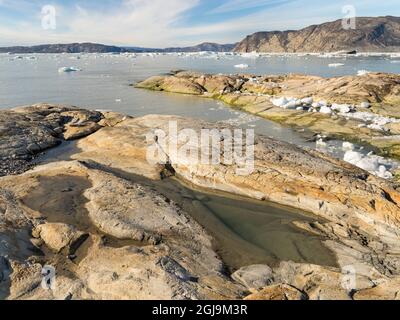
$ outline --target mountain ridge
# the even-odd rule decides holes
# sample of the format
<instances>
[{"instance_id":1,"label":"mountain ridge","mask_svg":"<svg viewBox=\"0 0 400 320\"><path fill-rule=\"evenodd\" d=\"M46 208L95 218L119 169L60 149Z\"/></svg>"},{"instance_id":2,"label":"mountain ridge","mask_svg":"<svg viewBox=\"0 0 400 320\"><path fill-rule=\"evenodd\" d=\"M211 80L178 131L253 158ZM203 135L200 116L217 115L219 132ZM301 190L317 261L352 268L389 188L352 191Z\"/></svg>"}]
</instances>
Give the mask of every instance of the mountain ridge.
<instances>
[{"instance_id":1,"label":"mountain ridge","mask_svg":"<svg viewBox=\"0 0 400 320\"><path fill-rule=\"evenodd\" d=\"M221 52L226 51L232 51L236 44L220 44L208 42L205 42L198 45L185 47L173 47L161 49L159 48L153 48L114 46L87 42L85 43L53 44L47 44L31 46L20 46L0 47L0 53L28 54L37 53L120 53L131 52L135 53L156 52L188 52L211 51Z\"/></svg>"},{"instance_id":2,"label":"mountain ridge","mask_svg":"<svg viewBox=\"0 0 400 320\"><path fill-rule=\"evenodd\" d=\"M232 44L221 44L209 42L204 42L197 45L184 47L152 48L121 46L113 46L88 42L84 43L56 44L50 44L31 46L0 47L0 53L13 53L17 54L30 53L118 53L131 52L135 53L156 52L160 53L212 51L217 52L252 52L291 53L312 53L346 51L373 52L400 52L400 17L389 16L383 17L359 17L356 21L356 30L345 30L342 26L342 20L338 20L309 26L298 30L276 31L265 31L253 33L238 43Z\"/></svg>"},{"instance_id":3,"label":"mountain ridge","mask_svg":"<svg viewBox=\"0 0 400 320\"><path fill-rule=\"evenodd\" d=\"M237 44L233 51L238 52L284 52L291 53L300 52L304 53L321 52L350 51L354 50L363 52L394 51L400 51L400 17L388 16L383 17L362 17L356 18L356 29L345 30L342 26L342 20L338 20L309 26L298 30L276 31L271 31L257 32L248 36L243 40Z\"/></svg>"}]
</instances>

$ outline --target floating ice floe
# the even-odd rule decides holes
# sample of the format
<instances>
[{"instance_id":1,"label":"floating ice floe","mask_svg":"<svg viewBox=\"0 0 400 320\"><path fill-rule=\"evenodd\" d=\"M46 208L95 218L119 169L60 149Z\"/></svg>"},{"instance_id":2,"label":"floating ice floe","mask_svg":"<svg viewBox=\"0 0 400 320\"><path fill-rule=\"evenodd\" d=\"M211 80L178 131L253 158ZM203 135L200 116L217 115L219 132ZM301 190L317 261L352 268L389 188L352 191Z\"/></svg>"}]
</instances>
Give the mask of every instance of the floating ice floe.
<instances>
[{"instance_id":1,"label":"floating ice floe","mask_svg":"<svg viewBox=\"0 0 400 320\"><path fill-rule=\"evenodd\" d=\"M399 119L392 118L379 115L369 112L363 112L357 111L352 113L342 114L348 118L350 118L365 122L365 126L373 130L382 131L386 131L388 130L383 127L386 125L392 123L400 123Z\"/></svg>"},{"instance_id":2,"label":"floating ice floe","mask_svg":"<svg viewBox=\"0 0 400 320\"><path fill-rule=\"evenodd\" d=\"M237 126L243 125L247 125L257 121L259 118L255 116L249 114L234 112L233 114L237 115L237 117L235 118L228 119L220 122L220 123Z\"/></svg>"},{"instance_id":3,"label":"floating ice floe","mask_svg":"<svg viewBox=\"0 0 400 320\"><path fill-rule=\"evenodd\" d=\"M332 112L333 112L331 108L327 106L322 106L321 108L320 106L320 111L318 112L325 114L332 114Z\"/></svg>"},{"instance_id":4,"label":"floating ice floe","mask_svg":"<svg viewBox=\"0 0 400 320\"><path fill-rule=\"evenodd\" d=\"M357 73L358 76L364 76L369 74L370 73L372 72L365 70L359 70Z\"/></svg>"},{"instance_id":5,"label":"floating ice floe","mask_svg":"<svg viewBox=\"0 0 400 320\"><path fill-rule=\"evenodd\" d=\"M58 69L59 74L60 73L64 73L75 72L81 71L81 69L76 67L62 67Z\"/></svg>"},{"instance_id":6,"label":"floating ice floe","mask_svg":"<svg viewBox=\"0 0 400 320\"><path fill-rule=\"evenodd\" d=\"M331 105L332 110L338 111L339 113L346 114L350 112L353 108L351 105L345 104L335 104L335 103Z\"/></svg>"},{"instance_id":7,"label":"floating ice floe","mask_svg":"<svg viewBox=\"0 0 400 320\"><path fill-rule=\"evenodd\" d=\"M311 105L312 107L316 109L321 107L326 106L328 105L326 101L320 101L318 102L313 102Z\"/></svg>"},{"instance_id":8,"label":"floating ice floe","mask_svg":"<svg viewBox=\"0 0 400 320\"><path fill-rule=\"evenodd\" d=\"M257 58L261 56L262 55L258 53L255 51L248 53L241 53L241 56L245 58Z\"/></svg>"},{"instance_id":9,"label":"floating ice floe","mask_svg":"<svg viewBox=\"0 0 400 320\"><path fill-rule=\"evenodd\" d=\"M311 105L313 102L314 101L312 97L309 97L301 99L301 103L309 105Z\"/></svg>"},{"instance_id":10,"label":"floating ice floe","mask_svg":"<svg viewBox=\"0 0 400 320\"><path fill-rule=\"evenodd\" d=\"M302 106L302 103L300 99L292 98L280 97L282 98L275 98L271 99L272 104L278 107L280 107L284 109L291 109L293 110L297 108L298 107Z\"/></svg>"},{"instance_id":11,"label":"floating ice floe","mask_svg":"<svg viewBox=\"0 0 400 320\"><path fill-rule=\"evenodd\" d=\"M289 100L284 97L279 97L281 98L275 98L271 99L272 104L278 107L283 107L288 101Z\"/></svg>"},{"instance_id":12,"label":"floating ice floe","mask_svg":"<svg viewBox=\"0 0 400 320\"><path fill-rule=\"evenodd\" d=\"M328 65L330 68L335 68L340 67L345 65L342 63L332 63Z\"/></svg>"},{"instance_id":13,"label":"floating ice floe","mask_svg":"<svg viewBox=\"0 0 400 320\"><path fill-rule=\"evenodd\" d=\"M395 162L376 155L372 153L365 155L359 152L352 150L348 150L344 156L344 161L352 164L372 174L384 179L391 179L393 176L389 170L394 169L396 166Z\"/></svg>"},{"instance_id":14,"label":"floating ice floe","mask_svg":"<svg viewBox=\"0 0 400 320\"><path fill-rule=\"evenodd\" d=\"M361 108L367 109L371 107L370 103L368 102L362 102L360 105Z\"/></svg>"},{"instance_id":15,"label":"floating ice floe","mask_svg":"<svg viewBox=\"0 0 400 320\"><path fill-rule=\"evenodd\" d=\"M247 64L239 64L234 66L235 68L244 69L248 68L250 66Z\"/></svg>"},{"instance_id":16,"label":"floating ice floe","mask_svg":"<svg viewBox=\"0 0 400 320\"><path fill-rule=\"evenodd\" d=\"M316 141L316 145L317 149L324 149L329 145L321 138Z\"/></svg>"},{"instance_id":17,"label":"floating ice floe","mask_svg":"<svg viewBox=\"0 0 400 320\"><path fill-rule=\"evenodd\" d=\"M355 145L353 143L347 142L343 142L342 146L342 150L345 151L353 151L355 149Z\"/></svg>"},{"instance_id":18,"label":"floating ice floe","mask_svg":"<svg viewBox=\"0 0 400 320\"><path fill-rule=\"evenodd\" d=\"M25 58L21 56L16 56L9 59L11 60L9 61L22 60Z\"/></svg>"}]
</instances>

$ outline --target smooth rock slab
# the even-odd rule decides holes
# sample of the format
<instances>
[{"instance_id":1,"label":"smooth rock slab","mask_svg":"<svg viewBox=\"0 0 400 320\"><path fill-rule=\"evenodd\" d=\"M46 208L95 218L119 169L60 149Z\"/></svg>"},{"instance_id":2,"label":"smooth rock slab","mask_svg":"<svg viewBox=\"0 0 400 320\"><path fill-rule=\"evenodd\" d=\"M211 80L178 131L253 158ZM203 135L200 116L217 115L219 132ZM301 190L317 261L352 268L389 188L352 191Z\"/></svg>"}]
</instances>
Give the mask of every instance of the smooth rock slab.
<instances>
[{"instance_id":1,"label":"smooth rock slab","mask_svg":"<svg viewBox=\"0 0 400 320\"><path fill-rule=\"evenodd\" d=\"M269 266L265 265L254 265L242 268L237 271L233 274L232 273L232 278L236 281L244 285L247 289L252 290L258 290L267 286L274 282L273 277L274 277L273 270Z\"/></svg>"},{"instance_id":2,"label":"smooth rock slab","mask_svg":"<svg viewBox=\"0 0 400 320\"><path fill-rule=\"evenodd\" d=\"M236 299L242 296L242 288L233 282L222 273L223 265L212 247L211 239L202 227L187 214L173 203L149 188L120 178L97 169L92 169L76 161L53 163L37 167L33 170L18 176L0 178L0 190L6 190L11 195L0 200L0 208L15 208L16 213L7 215L10 227L5 230L13 236L1 239L6 242L1 254L10 257L10 274L6 273L7 281L0 282L0 293L2 298L13 299ZM52 221L62 219L60 213L35 206L29 207L36 202L26 201L28 194L39 187L43 188L62 189L66 195L80 190L82 197L88 196L87 202L78 201L74 202L75 210L68 211L72 216L68 218L69 224ZM23 255L18 246L14 246L12 241L20 231L29 228L33 235L42 238L46 246L53 250L54 254L42 256L33 251L28 251ZM54 266L59 273L55 290L43 290L40 285L41 279L41 268L45 263ZM84 177L92 183L84 185L86 189L66 190L62 179L76 181L77 177ZM86 233L90 236L84 243L75 244ZM40 185L40 181L50 180L58 183ZM21 224L19 210L27 221ZM114 239L111 245L106 240L109 235ZM134 238L141 231L145 236L141 238ZM80 215L78 218L73 216L78 210ZM161 243L155 245L155 236ZM66 256L74 252L74 257ZM2 267L3 274L6 269Z\"/></svg>"},{"instance_id":3,"label":"smooth rock slab","mask_svg":"<svg viewBox=\"0 0 400 320\"><path fill-rule=\"evenodd\" d=\"M284 284L278 284L268 287L264 288L264 289L257 293L247 296L244 300L265 300L269 301L280 300L294 300L298 301L301 300L305 300L308 298L304 294L295 288Z\"/></svg>"}]
</instances>

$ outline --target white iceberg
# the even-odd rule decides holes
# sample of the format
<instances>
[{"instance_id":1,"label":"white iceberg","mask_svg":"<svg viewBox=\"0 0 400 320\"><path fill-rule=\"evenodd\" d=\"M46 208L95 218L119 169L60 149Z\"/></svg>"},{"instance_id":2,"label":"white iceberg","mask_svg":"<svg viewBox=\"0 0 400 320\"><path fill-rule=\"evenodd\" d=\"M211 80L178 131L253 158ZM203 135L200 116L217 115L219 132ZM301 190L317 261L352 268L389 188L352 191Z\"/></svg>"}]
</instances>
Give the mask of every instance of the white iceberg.
<instances>
[{"instance_id":1,"label":"white iceberg","mask_svg":"<svg viewBox=\"0 0 400 320\"><path fill-rule=\"evenodd\" d=\"M335 68L340 67L345 65L342 63L332 63L328 65L330 68Z\"/></svg>"},{"instance_id":2,"label":"white iceberg","mask_svg":"<svg viewBox=\"0 0 400 320\"><path fill-rule=\"evenodd\" d=\"M333 108L331 109L339 112L340 113L345 114L349 113L352 109L352 106L351 106L347 104L338 104L334 103L331 108Z\"/></svg>"},{"instance_id":3,"label":"white iceberg","mask_svg":"<svg viewBox=\"0 0 400 320\"><path fill-rule=\"evenodd\" d=\"M332 112L332 109L327 106L323 106L321 107L319 112L325 114L332 114L333 110Z\"/></svg>"},{"instance_id":4,"label":"white iceberg","mask_svg":"<svg viewBox=\"0 0 400 320\"><path fill-rule=\"evenodd\" d=\"M79 68L75 67L62 67L58 69L59 74L60 73L65 73L74 72L83 71Z\"/></svg>"},{"instance_id":5,"label":"white iceberg","mask_svg":"<svg viewBox=\"0 0 400 320\"><path fill-rule=\"evenodd\" d=\"M344 157L344 161L352 164L372 174L384 179L389 179L394 178L392 174L389 170L394 168L397 166L394 162L373 154L364 155L359 152L352 150L350 150L345 153Z\"/></svg>"},{"instance_id":6,"label":"white iceberg","mask_svg":"<svg viewBox=\"0 0 400 320\"><path fill-rule=\"evenodd\" d=\"M257 58L261 56L260 54L255 51L248 53L241 53L241 56L244 58Z\"/></svg>"},{"instance_id":7,"label":"white iceberg","mask_svg":"<svg viewBox=\"0 0 400 320\"><path fill-rule=\"evenodd\" d=\"M324 149L328 146L326 142L321 138L316 141L316 145L317 149L321 149L320 148Z\"/></svg>"},{"instance_id":8,"label":"white iceberg","mask_svg":"<svg viewBox=\"0 0 400 320\"><path fill-rule=\"evenodd\" d=\"M342 149L344 151L353 151L355 149L355 145L349 142L343 142Z\"/></svg>"},{"instance_id":9,"label":"white iceberg","mask_svg":"<svg viewBox=\"0 0 400 320\"><path fill-rule=\"evenodd\" d=\"M235 68L244 69L248 68L250 66L247 64L239 64L234 66Z\"/></svg>"},{"instance_id":10,"label":"white iceberg","mask_svg":"<svg viewBox=\"0 0 400 320\"><path fill-rule=\"evenodd\" d=\"M271 99L271 101L273 105L278 107L282 107L287 104L288 100L284 97L280 97L282 98L275 98Z\"/></svg>"},{"instance_id":11,"label":"white iceberg","mask_svg":"<svg viewBox=\"0 0 400 320\"><path fill-rule=\"evenodd\" d=\"M360 105L361 108L363 108L367 109L371 107L370 103L368 102L362 102Z\"/></svg>"},{"instance_id":12,"label":"white iceberg","mask_svg":"<svg viewBox=\"0 0 400 320\"><path fill-rule=\"evenodd\" d=\"M365 122L366 127L367 127L373 130L382 131L387 131L387 130L384 126L390 123L400 123L399 119L392 118L383 116L369 112L364 112L356 111L358 112L348 113L344 115L348 118L350 118L355 119L360 121Z\"/></svg>"},{"instance_id":13,"label":"white iceberg","mask_svg":"<svg viewBox=\"0 0 400 320\"><path fill-rule=\"evenodd\" d=\"M295 99L291 99L283 106L281 107L285 109L290 109L294 110L295 109L299 106L297 100Z\"/></svg>"},{"instance_id":14,"label":"white iceberg","mask_svg":"<svg viewBox=\"0 0 400 320\"><path fill-rule=\"evenodd\" d=\"M273 105L284 109L299 110L304 110L304 107L308 107L312 104L313 98L307 98L299 99L291 97L282 97L278 98L273 98L270 100Z\"/></svg>"},{"instance_id":15,"label":"white iceberg","mask_svg":"<svg viewBox=\"0 0 400 320\"><path fill-rule=\"evenodd\" d=\"M314 101L312 97L309 97L301 99L301 103L308 105L309 105L313 104L313 100Z\"/></svg>"},{"instance_id":16,"label":"white iceberg","mask_svg":"<svg viewBox=\"0 0 400 320\"><path fill-rule=\"evenodd\" d=\"M371 71L363 70L359 70L357 73L358 76L364 76L369 74L370 72Z\"/></svg>"}]
</instances>

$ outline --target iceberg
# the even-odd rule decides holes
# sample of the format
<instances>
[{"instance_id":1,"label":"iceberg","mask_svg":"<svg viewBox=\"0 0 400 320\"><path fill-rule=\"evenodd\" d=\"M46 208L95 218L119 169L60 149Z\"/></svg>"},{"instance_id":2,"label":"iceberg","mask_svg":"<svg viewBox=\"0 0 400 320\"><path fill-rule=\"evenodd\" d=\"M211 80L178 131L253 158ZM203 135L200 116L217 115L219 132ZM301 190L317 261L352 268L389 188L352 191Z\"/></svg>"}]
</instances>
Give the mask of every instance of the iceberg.
<instances>
[{"instance_id":1,"label":"iceberg","mask_svg":"<svg viewBox=\"0 0 400 320\"><path fill-rule=\"evenodd\" d=\"M83 71L79 68L75 67L62 67L58 69L59 74L60 73L65 73L74 72Z\"/></svg>"},{"instance_id":2,"label":"iceberg","mask_svg":"<svg viewBox=\"0 0 400 320\"><path fill-rule=\"evenodd\" d=\"M389 179L394 178L392 174L389 170L397 167L396 163L392 161L379 156L372 154L374 153L369 153L368 155L364 155L359 152L352 150L350 150L345 153L344 157L344 161L354 165L374 175L384 179Z\"/></svg>"},{"instance_id":3,"label":"iceberg","mask_svg":"<svg viewBox=\"0 0 400 320\"><path fill-rule=\"evenodd\" d=\"M357 73L358 76L364 76L369 74L370 72L371 71L363 70L359 70Z\"/></svg>"},{"instance_id":4,"label":"iceberg","mask_svg":"<svg viewBox=\"0 0 400 320\"><path fill-rule=\"evenodd\" d=\"M244 69L248 68L250 66L247 64L239 64L234 66L235 68Z\"/></svg>"},{"instance_id":5,"label":"iceberg","mask_svg":"<svg viewBox=\"0 0 400 320\"><path fill-rule=\"evenodd\" d=\"M321 107L319 112L325 114L332 114L333 110L332 112L332 109L327 106L323 106Z\"/></svg>"},{"instance_id":6,"label":"iceberg","mask_svg":"<svg viewBox=\"0 0 400 320\"><path fill-rule=\"evenodd\" d=\"M353 151L355 149L355 145L353 143L347 142L343 142L342 149L344 151Z\"/></svg>"},{"instance_id":7,"label":"iceberg","mask_svg":"<svg viewBox=\"0 0 400 320\"><path fill-rule=\"evenodd\" d=\"M361 108L366 108L367 109L371 107L370 103L368 102L362 102L360 105Z\"/></svg>"},{"instance_id":8,"label":"iceberg","mask_svg":"<svg viewBox=\"0 0 400 320\"><path fill-rule=\"evenodd\" d=\"M334 103L333 105L332 103L332 110L338 111L340 113L345 114L349 113L352 109L352 106L351 106L347 104L338 104Z\"/></svg>"},{"instance_id":9,"label":"iceberg","mask_svg":"<svg viewBox=\"0 0 400 320\"><path fill-rule=\"evenodd\" d=\"M280 97L282 98L275 98L271 100L271 101L273 105L278 107L282 107L288 103L288 100L284 97Z\"/></svg>"},{"instance_id":10,"label":"iceberg","mask_svg":"<svg viewBox=\"0 0 400 320\"><path fill-rule=\"evenodd\" d=\"M309 97L301 99L301 103L308 105L309 105L313 104L313 100L314 101L312 97Z\"/></svg>"},{"instance_id":11,"label":"iceberg","mask_svg":"<svg viewBox=\"0 0 400 320\"><path fill-rule=\"evenodd\" d=\"M332 63L328 65L330 68L335 68L340 67L345 65L342 63Z\"/></svg>"},{"instance_id":12,"label":"iceberg","mask_svg":"<svg viewBox=\"0 0 400 320\"><path fill-rule=\"evenodd\" d=\"M324 149L328 146L326 142L321 138L316 141L316 145L317 149L321 149L320 148Z\"/></svg>"},{"instance_id":13,"label":"iceberg","mask_svg":"<svg viewBox=\"0 0 400 320\"><path fill-rule=\"evenodd\" d=\"M255 51L248 53L241 53L241 56L244 58L257 58L261 56L260 54Z\"/></svg>"},{"instance_id":14,"label":"iceberg","mask_svg":"<svg viewBox=\"0 0 400 320\"><path fill-rule=\"evenodd\" d=\"M367 127L373 130L381 131L385 131L387 130L383 127L386 125L390 123L400 123L399 119L392 118L383 116L369 112L365 112L355 111L357 112L342 114L348 118L350 118L365 122L366 127Z\"/></svg>"}]
</instances>

